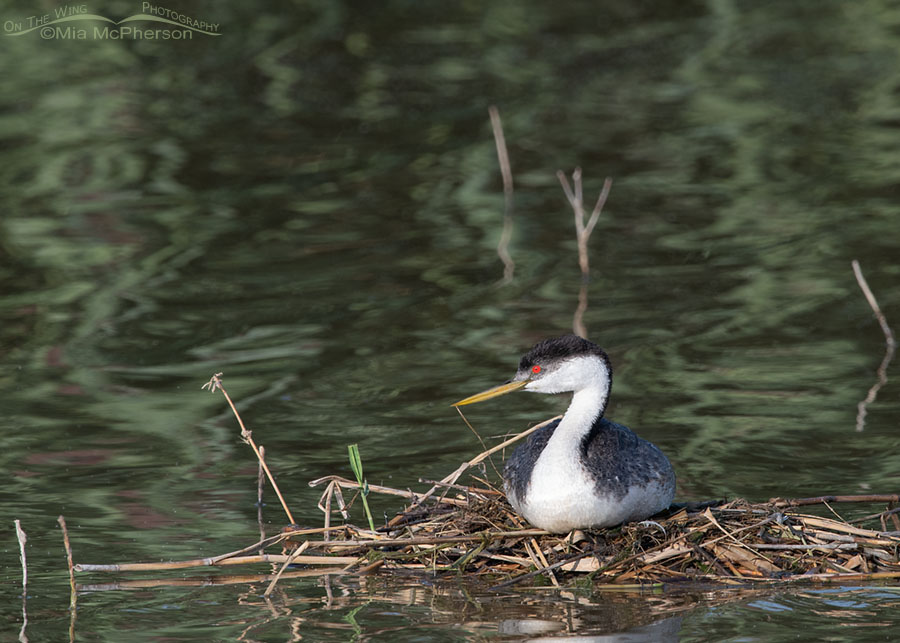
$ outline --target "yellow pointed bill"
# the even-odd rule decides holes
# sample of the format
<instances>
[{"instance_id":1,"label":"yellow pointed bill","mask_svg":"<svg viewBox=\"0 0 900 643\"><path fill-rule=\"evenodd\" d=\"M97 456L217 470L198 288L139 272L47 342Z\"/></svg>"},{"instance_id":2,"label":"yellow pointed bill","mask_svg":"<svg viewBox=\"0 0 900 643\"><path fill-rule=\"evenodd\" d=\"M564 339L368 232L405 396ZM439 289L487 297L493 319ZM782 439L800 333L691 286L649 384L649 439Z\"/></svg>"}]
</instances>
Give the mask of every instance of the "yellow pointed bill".
<instances>
[{"instance_id":1,"label":"yellow pointed bill","mask_svg":"<svg viewBox=\"0 0 900 643\"><path fill-rule=\"evenodd\" d=\"M528 380L518 380L509 382L505 384L494 387L471 396L457 402L452 405L456 407L476 403L518 390L526 386Z\"/></svg>"}]
</instances>

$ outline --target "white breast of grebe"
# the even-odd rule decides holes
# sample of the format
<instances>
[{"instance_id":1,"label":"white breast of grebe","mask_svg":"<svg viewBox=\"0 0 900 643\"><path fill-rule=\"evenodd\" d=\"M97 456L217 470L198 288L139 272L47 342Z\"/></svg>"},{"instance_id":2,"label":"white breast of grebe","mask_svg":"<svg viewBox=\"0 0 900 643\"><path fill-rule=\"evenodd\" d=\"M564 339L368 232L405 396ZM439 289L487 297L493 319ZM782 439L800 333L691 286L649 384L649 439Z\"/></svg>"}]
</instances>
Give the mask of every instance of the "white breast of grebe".
<instances>
[{"instance_id":1,"label":"white breast of grebe","mask_svg":"<svg viewBox=\"0 0 900 643\"><path fill-rule=\"evenodd\" d=\"M518 496L513 489L506 487L507 495L515 509L529 522L535 526L555 533L567 532L575 528L614 526L628 521L643 519L668 507L674 495L674 479L667 471L660 471L658 475L639 484L629 484L623 491L622 482L614 473L617 464L627 467L628 463L609 462L612 477L608 480L598 480L596 472L590 472L582 456L582 442L586 433L585 427L592 427L606 390L592 388L576 392L569 408L535 463L524 498ZM635 453L635 458L645 454ZM655 450L650 444L647 448Z\"/></svg>"},{"instance_id":2,"label":"white breast of grebe","mask_svg":"<svg viewBox=\"0 0 900 643\"><path fill-rule=\"evenodd\" d=\"M653 481L644 486L631 487L623 498L615 493L602 493L585 470L560 469L550 460L542 457L538 461L533 472L530 487L524 499L515 498L513 494L507 493L514 507L528 522L537 527L555 533L564 533L576 528L617 526L622 523L645 518L666 509L671 503L674 494L670 487L661 481Z\"/></svg>"}]
</instances>

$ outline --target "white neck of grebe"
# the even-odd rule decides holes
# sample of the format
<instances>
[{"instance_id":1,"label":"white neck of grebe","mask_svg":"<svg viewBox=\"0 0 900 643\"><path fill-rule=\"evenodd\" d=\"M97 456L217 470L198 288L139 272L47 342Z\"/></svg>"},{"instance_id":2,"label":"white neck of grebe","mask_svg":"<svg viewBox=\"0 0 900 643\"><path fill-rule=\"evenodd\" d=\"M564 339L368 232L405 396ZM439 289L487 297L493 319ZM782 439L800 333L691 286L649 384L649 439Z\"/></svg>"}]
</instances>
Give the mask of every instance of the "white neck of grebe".
<instances>
[{"instance_id":1,"label":"white neck of grebe","mask_svg":"<svg viewBox=\"0 0 900 643\"><path fill-rule=\"evenodd\" d=\"M553 393L569 390L573 391L573 397L565 414L545 449L558 453L566 452L570 454L578 448L582 439L591 429L605 408L610 391L611 375L605 362L598 357L582 358L568 361L541 386L531 389L541 392Z\"/></svg>"}]
</instances>

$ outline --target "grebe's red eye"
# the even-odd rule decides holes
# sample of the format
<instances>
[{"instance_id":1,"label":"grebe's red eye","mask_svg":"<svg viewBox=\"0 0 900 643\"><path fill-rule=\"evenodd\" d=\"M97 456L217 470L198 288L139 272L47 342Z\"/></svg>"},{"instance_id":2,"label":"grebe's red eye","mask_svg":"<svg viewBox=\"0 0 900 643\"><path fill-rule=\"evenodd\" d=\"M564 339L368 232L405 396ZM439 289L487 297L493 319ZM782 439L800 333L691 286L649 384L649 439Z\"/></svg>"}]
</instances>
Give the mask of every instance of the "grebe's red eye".
<instances>
[{"instance_id":1,"label":"grebe's red eye","mask_svg":"<svg viewBox=\"0 0 900 643\"><path fill-rule=\"evenodd\" d=\"M537 374L541 372L541 366L537 365L533 365L531 369L534 374Z\"/></svg>"}]
</instances>

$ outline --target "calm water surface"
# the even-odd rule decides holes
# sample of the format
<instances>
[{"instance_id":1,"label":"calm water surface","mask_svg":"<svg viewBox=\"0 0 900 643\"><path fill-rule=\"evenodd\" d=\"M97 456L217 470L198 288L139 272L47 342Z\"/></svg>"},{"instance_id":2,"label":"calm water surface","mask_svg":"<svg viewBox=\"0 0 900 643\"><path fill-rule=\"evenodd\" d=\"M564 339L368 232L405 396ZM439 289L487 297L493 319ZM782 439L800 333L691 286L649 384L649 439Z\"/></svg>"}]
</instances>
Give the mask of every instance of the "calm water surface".
<instances>
[{"instance_id":1,"label":"calm water surface","mask_svg":"<svg viewBox=\"0 0 900 643\"><path fill-rule=\"evenodd\" d=\"M521 353L539 338L570 331L580 283L571 215L554 173L582 166L588 200L613 176L613 193L591 240L589 336L609 350L617 375L608 414L661 446L676 466L680 499L898 492L900 400L892 367L859 432L856 406L874 383L885 340L849 269L856 257L889 320L900 323L900 127L900 11L891 2L676 2L644 4L614 0L597 6L511 2L446 5L271 2L263 9L200 2L183 12L218 25L220 35L163 41L2 35L0 76L0 358L4 544L0 551L3 639L15 638L23 624L14 518L28 531L29 584L25 635L31 640L65 640L69 632L68 588L56 516L67 516L77 562L153 561L213 555L242 547L257 538L256 466L221 398L199 388L218 371L268 455L299 522L322 524L311 478L349 473L345 445L358 442L369 481L404 488L447 474L481 447L448 404L511 376ZM267 603L259 585L116 588L101 584L133 579L83 576L74 635L81 640L475 639L631 633L646 640L890 640L900 621L896 586L634 594L529 590L497 595L459 581L293 578ZM496 251L504 199L486 108L500 108L515 179L514 280L505 284ZM488 440L559 412L565 401L524 395L473 408L467 415ZM1 21L19 22L57 9L57 4L0 3ZM89 6L90 12L118 21L141 10L125 0ZM283 523L274 498L263 509L270 533ZM376 515L397 509L395 502L374 499Z\"/></svg>"}]
</instances>

